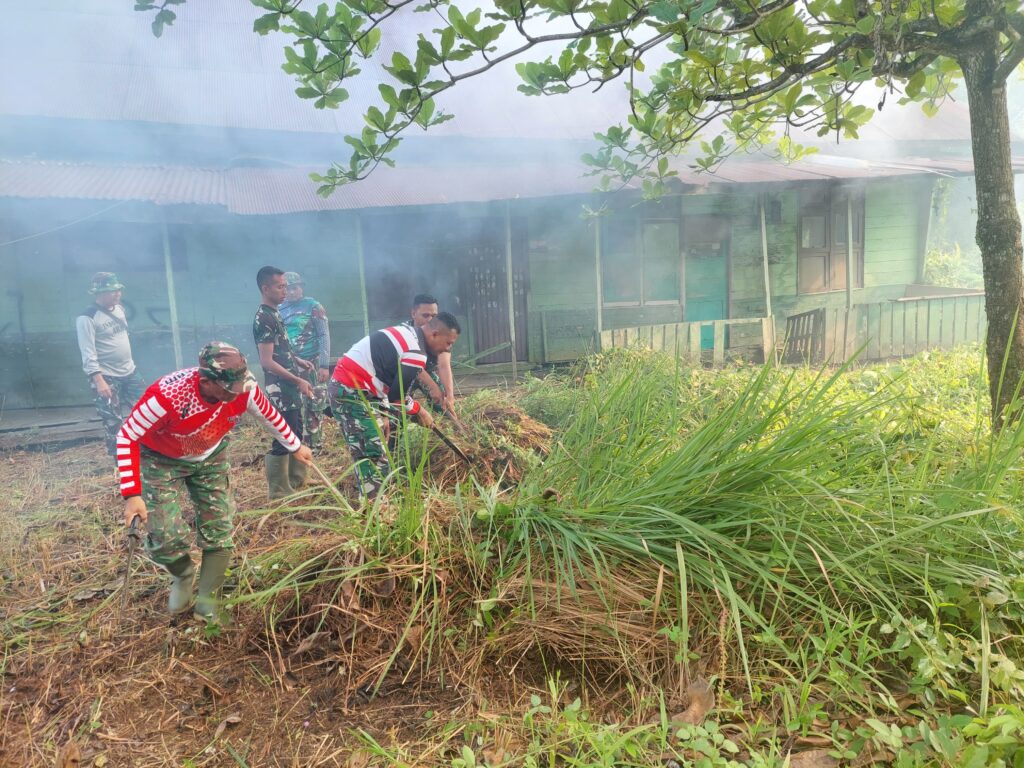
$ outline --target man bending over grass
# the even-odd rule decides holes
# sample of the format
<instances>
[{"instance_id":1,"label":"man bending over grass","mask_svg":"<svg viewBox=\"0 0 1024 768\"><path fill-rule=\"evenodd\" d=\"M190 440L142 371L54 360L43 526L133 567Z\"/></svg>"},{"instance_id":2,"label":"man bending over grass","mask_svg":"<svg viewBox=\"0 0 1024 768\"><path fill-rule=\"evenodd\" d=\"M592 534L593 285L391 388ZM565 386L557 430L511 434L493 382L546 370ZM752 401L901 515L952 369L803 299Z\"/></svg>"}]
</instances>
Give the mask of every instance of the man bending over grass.
<instances>
[{"instance_id":1,"label":"man bending over grass","mask_svg":"<svg viewBox=\"0 0 1024 768\"><path fill-rule=\"evenodd\" d=\"M256 384L239 349L222 342L211 342L200 351L198 367L185 369L164 376L146 390L121 428L116 445L121 494L125 499L124 523L129 526L136 516L148 527L144 546L154 562L166 568L173 577L168 606L172 615L186 611L191 603L194 571L188 532L178 499L182 485L187 490L196 510L196 536L202 555L194 616L205 621L223 623L224 617L217 611L217 593L222 586L233 546L232 534L234 505L229 486L230 465L224 453L226 435L248 411L297 460L309 464L312 460L311 450L302 444Z\"/></svg>"},{"instance_id":2,"label":"man bending over grass","mask_svg":"<svg viewBox=\"0 0 1024 768\"><path fill-rule=\"evenodd\" d=\"M401 325L377 331L359 341L338 362L329 385L332 411L342 431L356 469L361 495L371 499L377 495L390 472L389 456L385 447L390 429L389 417L401 414L401 410L428 429L433 423L432 415L410 396L411 389L419 373L424 370L428 357L450 351L461 330L456 318L448 313L441 313L420 328Z\"/></svg>"}]
</instances>

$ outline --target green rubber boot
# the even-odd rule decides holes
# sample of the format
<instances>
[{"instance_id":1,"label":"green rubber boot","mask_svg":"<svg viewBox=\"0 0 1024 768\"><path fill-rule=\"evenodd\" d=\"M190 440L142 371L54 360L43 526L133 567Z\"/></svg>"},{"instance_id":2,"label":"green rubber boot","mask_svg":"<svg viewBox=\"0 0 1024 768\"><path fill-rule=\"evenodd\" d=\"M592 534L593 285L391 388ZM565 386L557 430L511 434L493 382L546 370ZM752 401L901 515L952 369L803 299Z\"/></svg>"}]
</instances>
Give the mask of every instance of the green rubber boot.
<instances>
[{"instance_id":1,"label":"green rubber boot","mask_svg":"<svg viewBox=\"0 0 1024 768\"><path fill-rule=\"evenodd\" d=\"M191 605L192 597L194 567L191 555L184 555L166 566L172 577L168 603L168 609L171 614L178 614L184 612Z\"/></svg>"},{"instance_id":2,"label":"green rubber boot","mask_svg":"<svg viewBox=\"0 0 1024 768\"><path fill-rule=\"evenodd\" d=\"M194 612L195 618L211 623L215 623L224 626L229 625L230 621L226 613L220 609L218 594L224 582L226 573L232 554L231 550L212 550L203 552Z\"/></svg>"},{"instance_id":3,"label":"green rubber boot","mask_svg":"<svg viewBox=\"0 0 1024 768\"><path fill-rule=\"evenodd\" d=\"M288 470L288 477L290 485L293 490L299 490L305 486L307 477L308 466L297 459L293 453L288 456L289 461Z\"/></svg>"},{"instance_id":4,"label":"green rubber boot","mask_svg":"<svg viewBox=\"0 0 1024 768\"><path fill-rule=\"evenodd\" d=\"M265 470L268 487L268 498L272 501L290 496L293 491L289 481L289 463L292 457L287 454L283 455L265 454Z\"/></svg>"}]
</instances>

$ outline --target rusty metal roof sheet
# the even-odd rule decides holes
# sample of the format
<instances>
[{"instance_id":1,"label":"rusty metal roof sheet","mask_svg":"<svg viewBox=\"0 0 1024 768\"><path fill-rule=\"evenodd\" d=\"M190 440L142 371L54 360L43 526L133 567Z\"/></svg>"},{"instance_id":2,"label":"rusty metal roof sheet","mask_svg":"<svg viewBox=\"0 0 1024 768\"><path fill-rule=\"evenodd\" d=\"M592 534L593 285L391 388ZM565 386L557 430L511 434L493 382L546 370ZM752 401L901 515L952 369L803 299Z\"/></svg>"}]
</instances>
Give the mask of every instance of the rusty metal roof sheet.
<instances>
[{"instance_id":1,"label":"rusty metal roof sheet","mask_svg":"<svg viewBox=\"0 0 1024 768\"><path fill-rule=\"evenodd\" d=\"M137 166L18 160L0 160L0 196L17 198L58 199L135 200L164 205L187 204L224 206L231 213L252 215L476 202L586 194L594 191L595 179L583 175L586 169L578 163L494 166L449 166L441 168L407 165L379 169L363 182L341 187L328 198L319 197L308 173L324 169L241 167L215 169L180 166ZM864 179L919 175L968 175L974 170L969 160L913 159L898 163L878 162L815 155L801 163L785 165L765 159L727 162L713 174L697 174L678 160L680 185L720 190L737 184L772 184L822 180ZM1024 173L1024 158L1017 158L1014 165L1017 173Z\"/></svg>"}]
</instances>

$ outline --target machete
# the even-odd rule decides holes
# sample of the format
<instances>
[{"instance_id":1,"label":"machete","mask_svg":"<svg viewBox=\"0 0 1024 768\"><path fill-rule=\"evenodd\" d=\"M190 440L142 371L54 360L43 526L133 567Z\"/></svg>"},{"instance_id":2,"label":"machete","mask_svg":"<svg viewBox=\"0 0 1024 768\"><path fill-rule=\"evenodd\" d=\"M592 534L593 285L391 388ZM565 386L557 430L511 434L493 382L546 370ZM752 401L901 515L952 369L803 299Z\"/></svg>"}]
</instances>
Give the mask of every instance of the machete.
<instances>
[{"instance_id":1,"label":"machete","mask_svg":"<svg viewBox=\"0 0 1024 768\"><path fill-rule=\"evenodd\" d=\"M139 530L140 516L135 514L127 531L128 551L127 560L124 579L122 587L122 593L118 611L117 623L120 623L122 613L126 604L129 590L131 571L135 553L141 538Z\"/></svg>"},{"instance_id":2,"label":"machete","mask_svg":"<svg viewBox=\"0 0 1024 768\"><path fill-rule=\"evenodd\" d=\"M431 425L431 430L455 453L468 465L471 466L472 462L466 454L451 440L435 425Z\"/></svg>"}]
</instances>

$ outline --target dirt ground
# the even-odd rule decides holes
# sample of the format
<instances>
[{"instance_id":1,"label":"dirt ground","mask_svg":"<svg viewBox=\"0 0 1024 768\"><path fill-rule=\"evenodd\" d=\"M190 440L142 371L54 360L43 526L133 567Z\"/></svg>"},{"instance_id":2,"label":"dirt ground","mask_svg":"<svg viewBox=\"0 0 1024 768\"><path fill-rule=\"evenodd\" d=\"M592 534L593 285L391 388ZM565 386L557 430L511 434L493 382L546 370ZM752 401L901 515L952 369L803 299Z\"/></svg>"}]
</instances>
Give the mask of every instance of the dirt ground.
<instances>
[{"instance_id":1,"label":"dirt ground","mask_svg":"<svg viewBox=\"0 0 1024 768\"><path fill-rule=\"evenodd\" d=\"M314 632L304 603L269 617L267 606L243 605L235 609L236 627L214 633L193 620L171 621L165 612L167 577L143 557L136 558L123 612L121 606L126 550L114 473L98 441L49 451L13 452L0 457L0 580L0 618L5 654L0 662L0 767L29 766L366 766L377 744L420 743L424 763L441 762L466 721L500 700L512 706L530 691L505 685L496 667L482 694L477 680L459 676L457 664L435 665L427 676L409 622L408 594L394 591L394 575L363 579L329 596L310 611L344 613L349 642L338 642L339 633ZM324 453L317 457L318 466L339 485L329 492L317 477L312 491L275 511L267 506L262 463L268 438L249 426L231 443L232 479L239 510L235 563L256 558L292 542L315 550L318 543L302 522L339 513L334 492L353 496L344 473L349 462L330 423ZM232 568L225 592L237 591L240 568ZM487 473L501 472L502 456L495 454ZM466 475L442 464L452 483Z\"/></svg>"}]
</instances>

